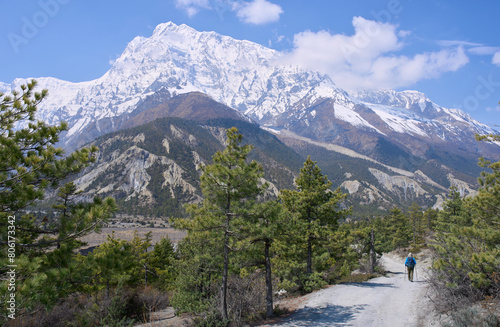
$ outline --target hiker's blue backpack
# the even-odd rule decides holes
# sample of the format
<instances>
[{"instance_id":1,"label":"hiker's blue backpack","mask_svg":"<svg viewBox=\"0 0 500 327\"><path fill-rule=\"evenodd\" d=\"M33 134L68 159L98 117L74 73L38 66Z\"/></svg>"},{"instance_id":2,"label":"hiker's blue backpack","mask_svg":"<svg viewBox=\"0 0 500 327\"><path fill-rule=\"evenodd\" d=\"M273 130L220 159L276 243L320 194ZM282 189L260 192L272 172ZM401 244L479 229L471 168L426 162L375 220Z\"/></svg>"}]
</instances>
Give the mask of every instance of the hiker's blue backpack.
<instances>
[{"instance_id":1,"label":"hiker's blue backpack","mask_svg":"<svg viewBox=\"0 0 500 327\"><path fill-rule=\"evenodd\" d=\"M406 261L405 265L411 268L413 268L416 264L416 262L414 258L412 256L410 259L410 257L406 259Z\"/></svg>"}]
</instances>

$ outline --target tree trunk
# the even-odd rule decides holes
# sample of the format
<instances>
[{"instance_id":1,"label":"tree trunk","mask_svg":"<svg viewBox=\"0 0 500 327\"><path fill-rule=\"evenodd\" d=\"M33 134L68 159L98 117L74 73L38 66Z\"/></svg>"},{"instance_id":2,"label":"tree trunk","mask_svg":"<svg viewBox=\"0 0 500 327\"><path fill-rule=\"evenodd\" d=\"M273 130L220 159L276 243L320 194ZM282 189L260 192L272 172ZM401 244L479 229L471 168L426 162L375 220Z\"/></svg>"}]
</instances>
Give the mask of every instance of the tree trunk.
<instances>
[{"instance_id":1,"label":"tree trunk","mask_svg":"<svg viewBox=\"0 0 500 327\"><path fill-rule=\"evenodd\" d=\"M307 249L308 253L307 254L307 275L311 275L312 273L312 238L310 235L308 239Z\"/></svg>"},{"instance_id":2,"label":"tree trunk","mask_svg":"<svg viewBox=\"0 0 500 327\"><path fill-rule=\"evenodd\" d=\"M269 239L265 239L265 268L266 290L266 301L267 317L271 317L274 316L273 307L273 301L272 280L272 276L270 256L269 252L271 244Z\"/></svg>"},{"instance_id":3,"label":"tree trunk","mask_svg":"<svg viewBox=\"0 0 500 327\"><path fill-rule=\"evenodd\" d=\"M413 244L415 247L416 243L416 214L413 218Z\"/></svg>"},{"instance_id":4,"label":"tree trunk","mask_svg":"<svg viewBox=\"0 0 500 327\"><path fill-rule=\"evenodd\" d=\"M312 221L310 209L309 208L307 213L308 225L308 230L309 236L308 234L307 253L307 274L309 277L312 273L312 242L311 227Z\"/></svg>"},{"instance_id":5,"label":"tree trunk","mask_svg":"<svg viewBox=\"0 0 500 327\"><path fill-rule=\"evenodd\" d=\"M374 231L372 228L371 232L370 247L370 263L369 261L370 267L370 273L374 273L375 267L375 262L376 260L374 247L375 239L374 235Z\"/></svg>"},{"instance_id":6,"label":"tree trunk","mask_svg":"<svg viewBox=\"0 0 500 327\"><path fill-rule=\"evenodd\" d=\"M221 296L221 313L224 320L228 320L227 303L227 285L228 281L229 251L229 225L230 215L228 212L226 215L226 222L224 234L224 252L223 273L222 277Z\"/></svg>"}]
</instances>

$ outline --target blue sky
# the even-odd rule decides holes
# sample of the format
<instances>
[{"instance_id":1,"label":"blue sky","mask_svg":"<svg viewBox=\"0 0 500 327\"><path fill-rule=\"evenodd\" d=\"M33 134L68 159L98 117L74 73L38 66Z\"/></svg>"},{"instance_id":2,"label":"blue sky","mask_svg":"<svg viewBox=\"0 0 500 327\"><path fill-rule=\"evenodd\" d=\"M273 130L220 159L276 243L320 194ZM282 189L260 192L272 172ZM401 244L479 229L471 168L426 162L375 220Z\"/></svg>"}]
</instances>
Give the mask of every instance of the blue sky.
<instances>
[{"instance_id":1,"label":"blue sky","mask_svg":"<svg viewBox=\"0 0 500 327\"><path fill-rule=\"evenodd\" d=\"M51 76L75 82L85 81L97 78L104 74L133 38L139 35L149 37L157 24L169 21L179 24L186 24L200 31L213 31L239 39L246 39L285 52L287 61L328 73L339 86L347 89L360 88L389 88L399 90L411 89L426 93L430 99L442 106L462 109L481 122L500 126L500 36L499 31L500 0L448 0L444 1L416 0L364 0L360 1L280 0L147 0L140 1L90 0L58 0L20 1L0 0L0 63L0 81L9 83L16 78Z\"/></svg>"}]
</instances>

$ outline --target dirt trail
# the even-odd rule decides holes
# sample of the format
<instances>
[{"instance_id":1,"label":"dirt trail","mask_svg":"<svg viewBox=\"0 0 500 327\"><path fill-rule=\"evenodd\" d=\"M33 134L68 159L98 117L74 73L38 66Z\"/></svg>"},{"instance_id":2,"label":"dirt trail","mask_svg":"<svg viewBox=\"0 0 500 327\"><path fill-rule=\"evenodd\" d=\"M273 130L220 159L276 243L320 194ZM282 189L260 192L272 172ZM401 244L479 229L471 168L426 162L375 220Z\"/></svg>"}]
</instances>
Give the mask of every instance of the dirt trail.
<instances>
[{"instance_id":1,"label":"dirt trail","mask_svg":"<svg viewBox=\"0 0 500 327\"><path fill-rule=\"evenodd\" d=\"M384 269L390 272L384 277L379 277L363 283L351 283L333 286L310 294L305 297L294 313L277 323L263 326L380 326L435 326L439 325L433 316L427 295L429 291L428 285L425 281L428 262L424 260L420 262L417 257L417 274L418 280L410 282L405 279L403 259L392 255L384 255L381 259Z\"/></svg>"}]
</instances>

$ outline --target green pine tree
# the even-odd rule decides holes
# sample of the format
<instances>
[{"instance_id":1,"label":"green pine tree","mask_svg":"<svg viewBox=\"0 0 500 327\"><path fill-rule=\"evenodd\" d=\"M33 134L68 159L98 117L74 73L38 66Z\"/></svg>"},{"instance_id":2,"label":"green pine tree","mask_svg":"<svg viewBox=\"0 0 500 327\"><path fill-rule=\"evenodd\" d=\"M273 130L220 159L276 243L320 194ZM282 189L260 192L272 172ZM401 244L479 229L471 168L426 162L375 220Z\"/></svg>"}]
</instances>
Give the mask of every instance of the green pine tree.
<instances>
[{"instance_id":1,"label":"green pine tree","mask_svg":"<svg viewBox=\"0 0 500 327\"><path fill-rule=\"evenodd\" d=\"M102 244L85 258L81 258L90 272L90 279L87 283L88 291L92 291L96 292L103 289L107 292L105 296L109 298L111 288L127 285L136 285L142 277L136 273L141 269L140 263L137 259L134 246L131 242L116 238L114 233L107 236L107 241Z\"/></svg>"},{"instance_id":2,"label":"green pine tree","mask_svg":"<svg viewBox=\"0 0 500 327\"><path fill-rule=\"evenodd\" d=\"M151 231L145 234L146 235L142 238L139 236L137 230L134 231L134 236L131 242L132 246L133 253L135 257L135 261L138 263L137 270L135 273L138 277L137 280L144 279L144 285L148 286L148 276L152 274L152 271L150 265L151 255L148 251L148 249L151 245L152 233Z\"/></svg>"},{"instance_id":3,"label":"green pine tree","mask_svg":"<svg viewBox=\"0 0 500 327\"><path fill-rule=\"evenodd\" d=\"M158 287L162 289L171 290L175 279L178 273L177 265L178 255L175 250L172 242L167 235L156 243L150 257L149 264L153 274L157 282Z\"/></svg>"},{"instance_id":4,"label":"green pine tree","mask_svg":"<svg viewBox=\"0 0 500 327\"><path fill-rule=\"evenodd\" d=\"M437 224L436 228L439 230L444 231L450 230L451 227L457 225L464 226L472 224L470 213L465 206L466 202L461 195L456 186L451 186L446 200L443 205L443 209L438 213L437 220Z\"/></svg>"},{"instance_id":5,"label":"green pine tree","mask_svg":"<svg viewBox=\"0 0 500 327\"><path fill-rule=\"evenodd\" d=\"M188 231L187 243L193 246L200 246L200 242L205 245L214 244L210 250L219 249L223 253L212 258L222 257L220 309L223 321L228 319L227 301L228 279L231 261L231 252L235 250L235 246L238 240L245 237L239 233L239 226L245 225L245 219L249 219L246 213L250 210L249 206L253 203L266 187L260 183L263 173L263 167L255 161L247 162L248 153L252 150L252 145L241 145L243 137L234 127L227 130L227 144L225 149L214 154L213 163L202 168L201 185L204 200L201 205L191 205L186 208L192 219L185 219L177 220L175 225ZM199 259L205 255L195 248L190 250L198 253Z\"/></svg>"},{"instance_id":6,"label":"green pine tree","mask_svg":"<svg viewBox=\"0 0 500 327\"><path fill-rule=\"evenodd\" d=\"M297 213L301 222L299 228L304 236L303 241L306 247L306 275L309 276L313 273L313 251L315 246L326 242L328 238L337 227L339 219L343 218L347 214L348 210L340 208L340 204L346 195L341 193L340 188L333 191L330 189L332 184L327 177L322 175L321 170L309 156L305 162L295 183L297 186L297 190L283 190L280 196L285 206L290 212Z\"/></svg>"},{"instance_id":7,"label":"green pine tree","mask_svg":"<svg viewBox=\"0 0 500 327\"><path fill-rule=\"evenodd\" d=\"M246 248L247 259L243 261L252 261L258 263L258 266L264 266L266 290L266 315L269 317L273 316L273 274L272 261L275 251L275 243L283 240L285 235L290 234L292 229L296 225L295 216L286 210L280 202L276 200L269 200L255 205L251 212L249 212L249 218L246 226L243 226L248 234L248 237L242 241L247 243Z\"/></svg>"},{"instance_id":8,"label":"green pine tree","mask_svg":"<svg viewBox=\"0 0 500 327\"><path fill-rule=\"evenodd\" d=\"M424 240L425 234L425 226L422 208L415 202L408 208L408 217L412 225L412 242L413 246L424 243L425 239Z\"/></svg>"},{"instance_id":9,"label":"green pine tree","mask_svg":"<svg viewBox=\"0 0 500 327\"><path fill-rule=\"evenodd\" d=\"M391 232L392 236L392 243L393 249L398 249L406 247L411 243L412 239L413 232L412 223L408 217L398 208L393 208L391 211L389 216L387 216L387 227Z\"/></svg>"},{"instance_id":10,"label":"green pine tree","mask_svg":"<svg viewBox=\"0 0 500 327\"><path fill-rule=\"evenodd\" d=\"M0 226L5 227L0 230L0 243L6 250L9 243L15 251L15 258L9 257L5 250L0 254L0 275L5 276L7 264L12 263L9 259L15 260L17 267L17 286L16 293L19 313L28 315L33 308L40 305L51 306L60 298L76 290L80 282L77 267L75 249L81 245L79 238L99 229L116 210L114 199L101 200L97 199L90 203L79 202L75 203L74 199L77 195L76 186L72 183L65 184L58 191L59 202L43 216L27 213L28 206L41 203L45 197L45 191L57 188L62 181L77 173L94 161L97 148L93 147L81 149L65 156L63 150L54 146L59 140L60 133L68 129L66 122L53 127L36 119L37 106L48 95L47 90L35 93L36 81L31 81L10 95L0 93ZM0 285L0 292L3 296L8 288L3 281Z\"/></svg>"},{"instance_id":11,"label":"green pine tree","mask_svg":"<svg viewBox=\"0 0 500 327\"><path fill-rule=\"evenodd\" d=\"M427 231L431 232L435 231L437 223L438 212L440 212L436 209L431 208L427 208L424 212L424 219L426 226Z\"/></svg>"}]
</instances>

